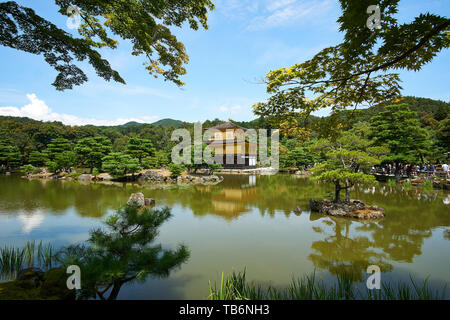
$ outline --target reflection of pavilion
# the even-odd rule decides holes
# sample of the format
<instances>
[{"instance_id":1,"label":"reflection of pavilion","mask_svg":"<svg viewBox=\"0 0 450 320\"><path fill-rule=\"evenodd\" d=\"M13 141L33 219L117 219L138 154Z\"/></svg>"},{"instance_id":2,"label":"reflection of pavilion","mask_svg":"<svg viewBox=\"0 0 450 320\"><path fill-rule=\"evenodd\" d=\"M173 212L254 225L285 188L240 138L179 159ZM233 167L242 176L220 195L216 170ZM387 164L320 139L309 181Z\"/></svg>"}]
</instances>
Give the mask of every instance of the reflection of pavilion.
<instances>
[{"instance_id":1,"label":"reflection of pavilion","mask_svg":"<svg viewBox=\"0 0 450 320\"><path fill-rule=\"evenodd\" d=\"M212 199L213 209L213 213L221 216L229 220L236 218L242 214L249 211L246 205L249 202L259 197L257 193L258 188L255 182L256 181L255 176L249 176L249 184L243 184L231 187L229 186L223 188L221 193L213 195Z\"/></svg>"}]
</instances>

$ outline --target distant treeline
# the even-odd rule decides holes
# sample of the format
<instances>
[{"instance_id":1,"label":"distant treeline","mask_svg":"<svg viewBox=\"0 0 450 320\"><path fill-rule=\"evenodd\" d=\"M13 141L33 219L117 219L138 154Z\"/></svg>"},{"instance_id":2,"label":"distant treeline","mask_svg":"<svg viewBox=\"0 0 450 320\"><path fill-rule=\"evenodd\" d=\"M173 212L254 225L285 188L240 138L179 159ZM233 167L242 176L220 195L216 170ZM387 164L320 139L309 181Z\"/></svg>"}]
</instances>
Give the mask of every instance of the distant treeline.
<instances>
[{"instance_id":1,"label":"distant treeline","mask_svg":"<svg viewBox=\"0 0 450 320\"><path fill-rule=\"evenodd\" d=\"M53 143L67 141L67 148L74 152L77 145L79 152L83 153L82 148L91 147L95 148L95 143L107 146L107 150L113 153L127 153L133 155L129 150L135 148L134 144L142 144L146 147L151 146L154 159L150 160L155 165L168 163L172 148L178 143L171 140L171 134L175 128L184 128L193 132L194 124L171 119L164 119L152 124L142 124L133 122L117 126L95 126L91 125L79 126L70 126L57 122L43 122L26 118L8 117L0 116L0 167L15 167L31 163L33 159L39 158L38 153L45 153ZM444 125L448 119L448 115L450 111L450 103L425 98L405 97L400 103L408 104L411 111L416 111L421 128L426 128L438 143L443 151L449 148L441 140L448 136L448 125ZM256 129L261 128L272 129L272 118L262 117L251 121L232 121L240 126ZM368 121L375 115L383 111L385 106L380 105L358 111L352 119L353 123L361 121ZM320 138L321 127L328 127L333 125L330 121L330 117L321 118L310 116L308 122L320 124L312 127L310 138ZM282 150L292 150L301 145L305 146L297 138L282 136ZM220 119L203 121L203 129L214 126L225 121ZM102 137L103 140L95 142L85 139ZM57 151L65 151L52 146ZM142 164L142 157L140 156L138 161ZM34 165L40 164L39 161L35 161ZM292 165L298 165L295 161ZM55 139L64 139L63 141Z\"/></svg>"}]
</instances>

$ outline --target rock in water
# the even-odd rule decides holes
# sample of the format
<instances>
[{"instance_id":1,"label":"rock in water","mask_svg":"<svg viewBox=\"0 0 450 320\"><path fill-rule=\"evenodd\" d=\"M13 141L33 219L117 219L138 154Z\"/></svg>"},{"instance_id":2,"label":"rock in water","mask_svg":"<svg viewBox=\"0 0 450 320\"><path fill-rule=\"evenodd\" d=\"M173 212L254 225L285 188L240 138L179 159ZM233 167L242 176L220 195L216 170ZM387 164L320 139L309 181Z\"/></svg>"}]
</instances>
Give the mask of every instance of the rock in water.
<instances>
[{"instance_id":1,"label":"rock in water","mask_svg":"<svg viewBox=\"0 0 450 320\"><path fill-rule=\"evenodd\" d=\"M384 209L377 206L369 206L365 204L359 200L352 200L348 203L336 203L326 200L318 201L314 199L310 199L310 205L311 211L316 212L323 213L332 216L344 217L348 217L360 219L376 219L384 217L385 213Z\"/></svg>"},{"instance_id":2,"label":"rock in water","mask_svg":"<svg viewBox=\"0 0 450 320\"><path fill-rule=\"evenodd\" d=\"M155 205L155 200L151 198L145 198L145 206L150 206Z\"/></svg>"},{"instance_id":3,"label":"rock in water","mask_svg":"<svg viewBox=\"0 0 450 320\"><path fill-rule=\"evenodd\" d=\"M132 193L127 203L128 206L135 206L140 208L144 206L145 206L145 198L143 193Z\"/></svg>"},{"instance_id":4,"label":"rock in water","mask_svg":"<svg viewBox=\"0 0 450 320\"><path fill-rule=\"evenodd\" d=\"M78 177L78 181L83 182L91 181L93 177L91 176L93 175L87 174L82 174Z\"/></svg>"}]
</instances>

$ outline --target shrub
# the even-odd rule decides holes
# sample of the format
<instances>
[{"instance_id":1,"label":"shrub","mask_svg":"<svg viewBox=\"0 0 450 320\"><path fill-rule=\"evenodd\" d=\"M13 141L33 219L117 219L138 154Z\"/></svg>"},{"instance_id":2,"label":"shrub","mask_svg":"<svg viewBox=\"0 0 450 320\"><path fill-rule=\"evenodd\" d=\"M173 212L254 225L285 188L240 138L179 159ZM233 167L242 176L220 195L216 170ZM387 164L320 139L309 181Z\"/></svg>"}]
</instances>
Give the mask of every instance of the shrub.
<instances>
[{"instance_id":1,"label":"shrub","mask_svg":"<svg viewBox=\"0 0 450 320\"><path fill-rule=\"evenodd\" d=\"M171 173L171 177L174 178L175 178L181 175L181 173L185 170L184 166L180 164L176 164L172 163L173 164L169 164L169 170Z\"/></svg>"}]
</instances>

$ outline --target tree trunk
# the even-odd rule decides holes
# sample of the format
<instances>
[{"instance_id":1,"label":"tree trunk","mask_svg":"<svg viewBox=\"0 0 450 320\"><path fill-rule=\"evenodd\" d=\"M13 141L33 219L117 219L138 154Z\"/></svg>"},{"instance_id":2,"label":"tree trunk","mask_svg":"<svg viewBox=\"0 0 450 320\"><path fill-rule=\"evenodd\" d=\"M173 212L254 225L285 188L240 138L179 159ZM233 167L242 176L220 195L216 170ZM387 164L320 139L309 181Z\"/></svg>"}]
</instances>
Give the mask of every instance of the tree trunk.
<instances>
[{"instance_id":1,"label":"tree trunk","mask_svg":"<svg viewBox=\"0 0 450 320\"><path fill-rule=\"evenodd\" d=\"M90 173L92 176L93 171L93 167L91 167L90 169Z\"/></svg>"},{"instance_id":2,"label":"tree trunk","mask_svg":"<svg viewBox=\"0 0 450 320\"><path fill-rule=\"evenodd\" d=\"M350 188L351 186L348 180L349 179L346 179L345 184L346 187L345 188L346 195L345 200L346 203L350 203Z\"/></svg>"},{"instance_id":3,"label":"tree trunk","mask_svg":"<svg viewBox=\"0 0 450 320\"><path fill-rule=\"evenodd\" d=\"M339 203L340 201L340 192L341 188L339 184L340 183L335 183L335 194L334 201L335 203Z\"/></svg>"},{"instance_id":4,"label":"tree trunk","mask_svg":"<svg viewBox=\"0 0 450 320\"><path fill-rule=\"evenodd\" d=\"M108 300L116 300L120 291L122 284L122 282L119 282L115 283L108 298Z\"/></svg>"}]
</instances>

